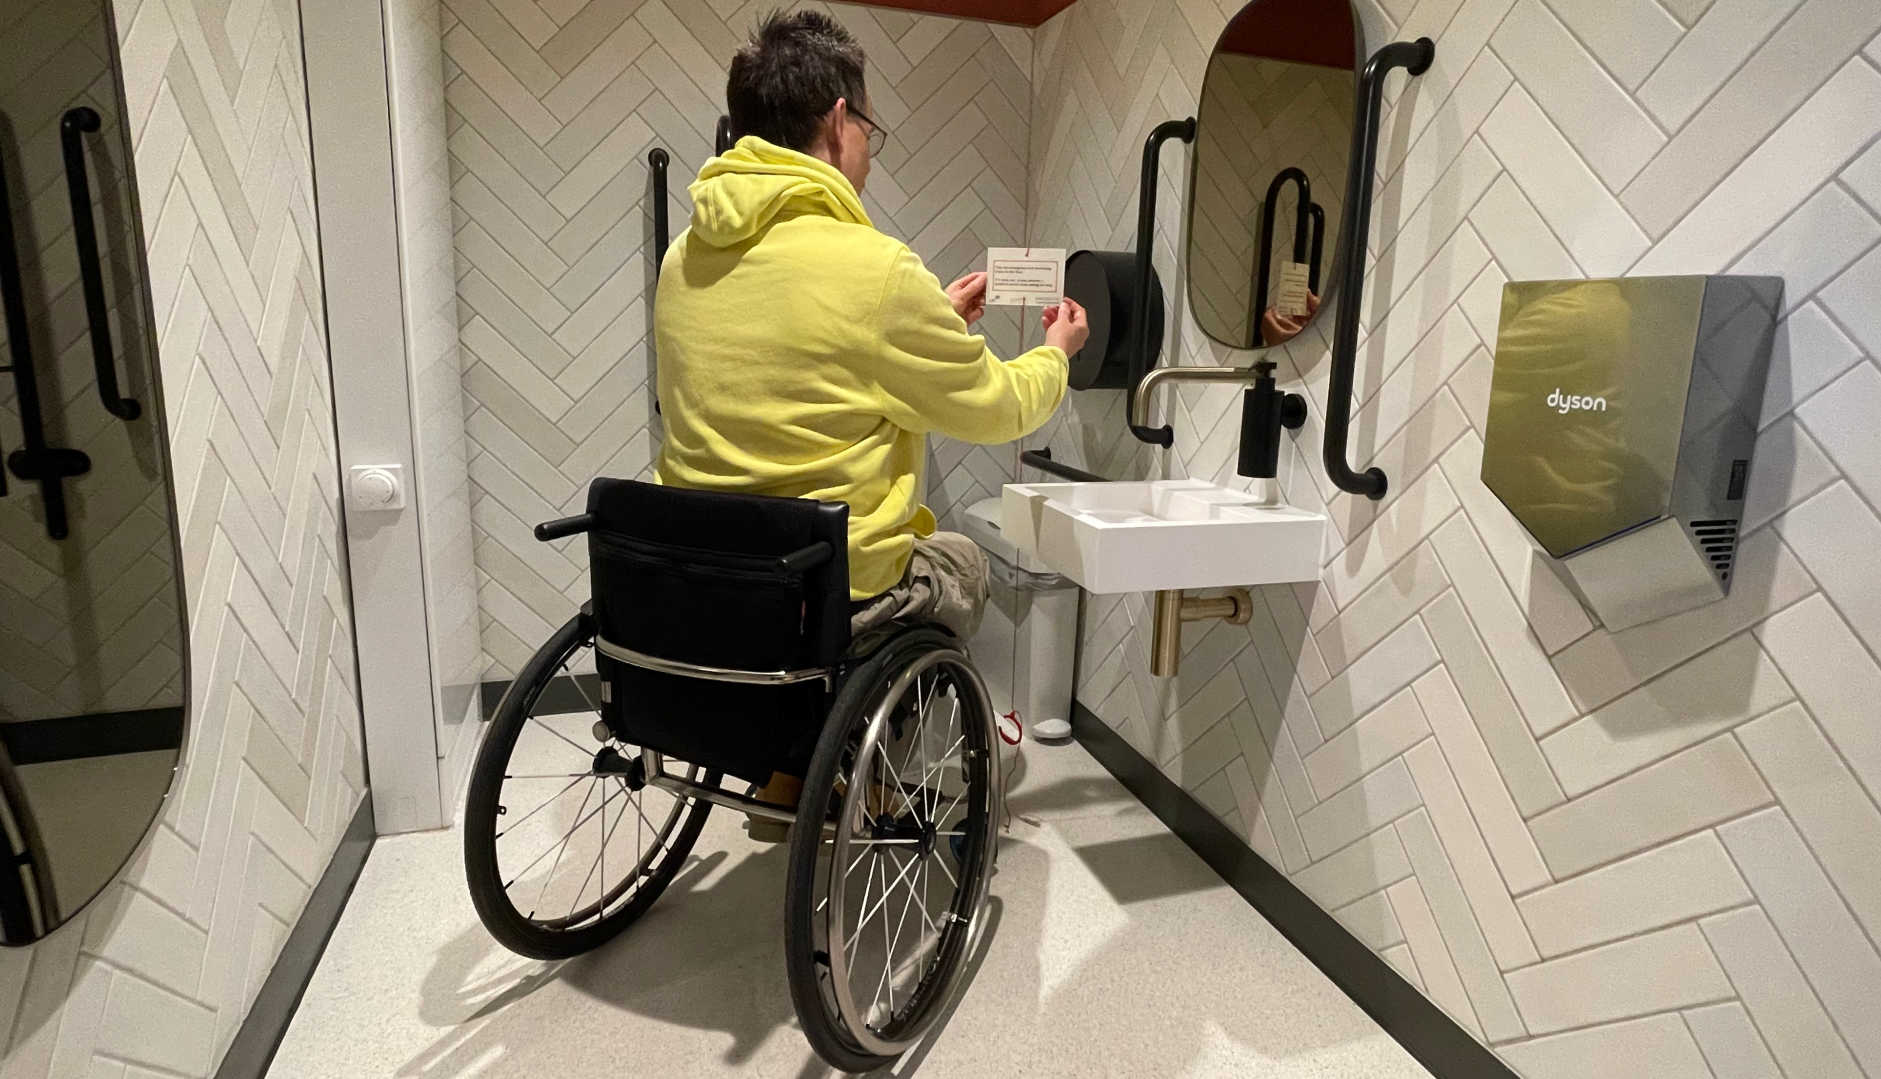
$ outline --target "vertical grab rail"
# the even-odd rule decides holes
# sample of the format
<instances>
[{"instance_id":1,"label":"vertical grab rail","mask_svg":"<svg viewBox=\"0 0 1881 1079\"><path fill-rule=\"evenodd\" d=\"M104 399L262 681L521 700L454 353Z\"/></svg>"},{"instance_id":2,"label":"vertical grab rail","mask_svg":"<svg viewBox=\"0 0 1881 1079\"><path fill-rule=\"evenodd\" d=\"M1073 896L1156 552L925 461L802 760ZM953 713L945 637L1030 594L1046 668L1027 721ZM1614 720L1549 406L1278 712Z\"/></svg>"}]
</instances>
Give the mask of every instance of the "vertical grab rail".
<instances>
[{"instance_id":1,"label":"vertical grab rail","mask_svg":"<svg viewBox=\"0 0 1881 1079\"><path fill-rule=\"evenodd\" d=\"M653 197L653 223L656 246L656 272L663 260L670 242L668 195L668 167L670 163L670 156L664 148L656 147L649 152L648 162L652 175Z\"/></svg>"},{"instance_id":2,"label":"vertical grab rail","mask_svg":"<svg viewBox=\"0 0 1881 1079\"><path fill-rule=\"evenodd\" d=\"M1166 120L1153 129L1145 143L1140 181L1136 265L1132 309L1134 349L1130 362L1126 398L1126 418L1134 416L1134 403L1139 385L1151 366L1149 305L1151 292L1152 261L1160 156L1163 144L1173 137L1191 143L1196 136L1196 119ZM1129 422L1130 433L1142 442L1167 448L1174 442L1170 428L1150 428Z\"/></svg>"},{"instance_id":3,"label":"vertical grab rail","mask_svg":"<svg viewBox=\"0 0 1881 1079\"><path fill-rule=\"evenodd\" d=\"M1354 117L1353 142L1344 203L1349 216L1343 228L1347 246L1340 264L1339 310L1336 317L1325 421L1323 460L1329 477L1341 490L1379 501L1389 488L1386 474L1376 466L1357 474L1348 463L1347 451L1358 334L1362 303L1383 79L1390 69L1402 67L1412 76L1423 74L1434 59L1434 43L1427 37L1412 42L1398 42L1383 47L1366 63L1357 88L1358 115Z\"/></svg>"},{"instance_id":4,"label":"vertical grab rail","mask_svg":"<svg viewBox=\"0 0 1881 1079\"><path fill-rule=\"evenodd\" d=\"M83 295L85 300L98 396L107 412L125 422L136 420L142 412L138 401L120 395L106 299L89 186L84 137L101 129L101 118L96 111L85 105L68 110L61 120L61 139Z\"/></svg>"},{"instance_id":5,"label":"vertical grab rail","mask_svg":"<svg viewBox=\"0 0 1881 1079\"><path fill-rule=\"evenodd\" d=\"M1323 209L1317 202L1308 204L1308 213L1311 220L1311 244L1308 285L1311 292L1318 296L1320 288L1325 222L1325 214Z\"/></svg>"},{"instance_id":6,"label":"vertical grab rail","mask_svg":"<svg viewBox=\"0 0 1881 1079\"><path fill-rule=\"evenodd\" d=\"M1281 190L1290 181L1297 187L1296 219L1293 246L1293 262L1303 263L1308 261L1308 245L1312 219L1310 182L1304 171L1294 166L1280 171L1270 183L1265 196L1257 242L1259 248L1255 291L1250 295L1249 312L1252 339L1256 347L1264 345L1263 324L1268 292L1271 284L1272 238Z\"/></svg>"},{"instance_id":7,"label":"vertical grab rail","mask_svg":"<svg viewBox=\"0 0 1881 1079\"><path fill-rule=\"evenodd\" d=\"M0 305L3 309L12 361L7 369L14 377L24 447L9 454L6 463L17 478L39 483L45 508L47 533L53 540L63 540L69 533L63 478L88 473L91 460L80 450L47 448L42 408L37 385L16 242L5 161L0 158Z\"/></svg>"},{"instance_id":8,"label":"vertical grab rail","mask_svg":"<svg viewBox=\"0 0 1881 1079\"><path fill-rule=\"evenodd\" d=\"M656 293L658 276L670 243L668 195L668 170L670 155L665 149L655 146L648 154L648 164L652 175L653 201L653 224L656 253L654 261L654 280ZM656 387L653 393L653 409L656 416L662 415ZM653 331L653 319L649 317L647 323L649 338Z\"/></svg>"}]
</instances>

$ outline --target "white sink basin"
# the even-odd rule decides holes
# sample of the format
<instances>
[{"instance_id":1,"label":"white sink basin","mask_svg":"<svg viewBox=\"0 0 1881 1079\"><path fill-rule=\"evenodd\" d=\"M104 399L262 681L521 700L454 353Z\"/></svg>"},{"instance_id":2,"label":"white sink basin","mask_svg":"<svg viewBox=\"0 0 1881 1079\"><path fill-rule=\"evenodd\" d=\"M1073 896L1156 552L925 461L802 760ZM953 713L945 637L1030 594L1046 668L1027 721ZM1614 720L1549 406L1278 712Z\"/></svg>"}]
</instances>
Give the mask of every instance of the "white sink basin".
<instances>
[{"instance_id":1,"label":"white sink basin","mask_svg":"<svg viewBox=\"0 0 1881 1079\"><path fill-rule=\"evenodd\" d=\"M1004 486L1001 510L1002 535L1015 546L1095 594L1256 585L1318 580L1326 519L1322 515L1285 506L1262 507L1248 494L1197 479L1147 482L1014 484Z\"/></svg>"}]
</instances>

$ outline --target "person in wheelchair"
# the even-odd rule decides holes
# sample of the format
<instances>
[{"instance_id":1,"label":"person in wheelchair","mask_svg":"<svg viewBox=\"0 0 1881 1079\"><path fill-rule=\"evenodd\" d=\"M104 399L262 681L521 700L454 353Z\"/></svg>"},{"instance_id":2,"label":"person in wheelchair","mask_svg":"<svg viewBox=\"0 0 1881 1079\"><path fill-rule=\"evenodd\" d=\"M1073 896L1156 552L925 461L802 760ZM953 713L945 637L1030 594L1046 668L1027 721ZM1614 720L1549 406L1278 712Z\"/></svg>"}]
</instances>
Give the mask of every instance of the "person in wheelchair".
<instances>
[{"instance_id":1,"label":"person in wheelchair","mask_svg":"<svg viewBox=\"0 0 1881 1079\"><path fill-rule=\"evenodd\" d=\"M1004 364L967 330L984 303L984 279L975 274L945 290L905 246L874 231L857 197L884 134L869 118L861 49L825 15L772 15L734 61L728 94L739 145L701 171L691 228L673 244L661 272L655 323L665 438L655 483L599 476L588 487L586 512L536 526L541 542L586 536L589 599L528 658L493 710L469 778L463 824L466 885L483 926L507 949L537 959L562 959L596 950L638 921L670 885L694 892L710 874L692 853L714 806L737 810L782 838L784 970L803 1036L825 1062L850 1073L882 1068L934 1031L984 955L1004 796L993 702L965 647L985 598L986 564L969 541L944 535L919 500L924 436L932 431L979 443L1014 440L1044 423L1066 391L1067 359L1088 333L1074 303L1046 314L1047 345Z\"/></svg>"},{"instance_id":2,"label":"person in wheelchair","mask_svg":"<svg viewBox=\"0 0 1881 1079\"><path fill-rule=\"evenodd\" d=\"M1068 299L1044 312L1045 344L1004 363L969 328L983 314L987 275L974 272L944 289L907 245L876 230L860 200L874 157L888 141L866 91L863 50L835 20L820 12L773 13L731 63L727 100L736 146L706 164L689 190L694 207L689 227L671 244L662 266L655 304L658 389L666 435L657 463L657 482L671 487L804 498L849 505L848 559L854 633L899 620L939 622L964 640L976 629L988 589L985 555L965 536L942 532L920 498L926 434L937 433L978 445L1010 442L1039 428L1057 408L1067 388L1068 359L1089 335L1084 311ZM758 796L771 803L795 805L801 780L779 773ZM783 824L753 818L752 838L784 840Z\"/></svg>"}]
</instances>

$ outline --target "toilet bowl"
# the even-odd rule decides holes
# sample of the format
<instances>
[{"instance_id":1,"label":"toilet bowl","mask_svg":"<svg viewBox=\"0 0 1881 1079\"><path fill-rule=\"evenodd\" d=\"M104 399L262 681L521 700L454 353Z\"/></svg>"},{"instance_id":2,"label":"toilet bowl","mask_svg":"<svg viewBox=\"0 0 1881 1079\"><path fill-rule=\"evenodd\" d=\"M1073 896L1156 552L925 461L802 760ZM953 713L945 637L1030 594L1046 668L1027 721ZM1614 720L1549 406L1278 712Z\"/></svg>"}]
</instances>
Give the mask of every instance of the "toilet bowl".
<instances>
[{"instance_id":1,"label":"toilet bowl","mask_svg":"<svg viewBox=\"0 0 1881 1079\"><path fill-rule=\"evenodd\" d=\"M1046 742L1069 737L1080 592L1077 585L1003 539L1000 527L1001 498L993 497L971 504L964 514L963 531L987 553L991 570L991 592L981 628L968 645L1001 717L1014 717L1023 730ZM1002 728L1012 730L1012 723L1002 721Z\"/></svg>"}]
</instances>

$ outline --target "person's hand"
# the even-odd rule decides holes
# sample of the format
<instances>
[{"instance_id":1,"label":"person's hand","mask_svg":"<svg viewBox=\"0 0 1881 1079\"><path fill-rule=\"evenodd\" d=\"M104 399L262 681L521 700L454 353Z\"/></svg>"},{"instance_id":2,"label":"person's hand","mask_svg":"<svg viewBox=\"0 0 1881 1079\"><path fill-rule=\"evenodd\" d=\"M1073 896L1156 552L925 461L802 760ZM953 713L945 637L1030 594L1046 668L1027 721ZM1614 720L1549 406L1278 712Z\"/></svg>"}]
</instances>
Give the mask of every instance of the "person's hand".
<instances>
[{"instance_id":1,"label":"person's hand","mask_svg":"<svg viewBox=\"0 0 1881 1079\"><path fill-rule=\"evenodd\" d=\"M1317 312L1320 301L1316 295L1308 293L1307 314L1301 317L1282 315L1273 307L1264 312L1262 340L1265 346L1275 346L1286 343L1301 333Z\"/></svg>"},{"instance_id":2,"label":"person's hand","mask_svg":"<svg viewBox=\"0 0 1881 1079\"><path fill-rule=\"evenodd\" d=\"M1060 305L1046 308L1042 317L1047 345L1060 348L1069 356L1078 352L1086 343L1090 332L1085 309L1066 296Z\"/></svg>"},{"instance_id":3,"label":"person's hand","mask_svg":"<svg viewBox=\"0 0 1881 1079\"><path fill-rule=\"evenodd\" d=\"M946 292L955 311L970 327L984 315L986 290L988 275L984 272L974 272L956 281L947 287Z\"/></svg>"}]
</instances>

